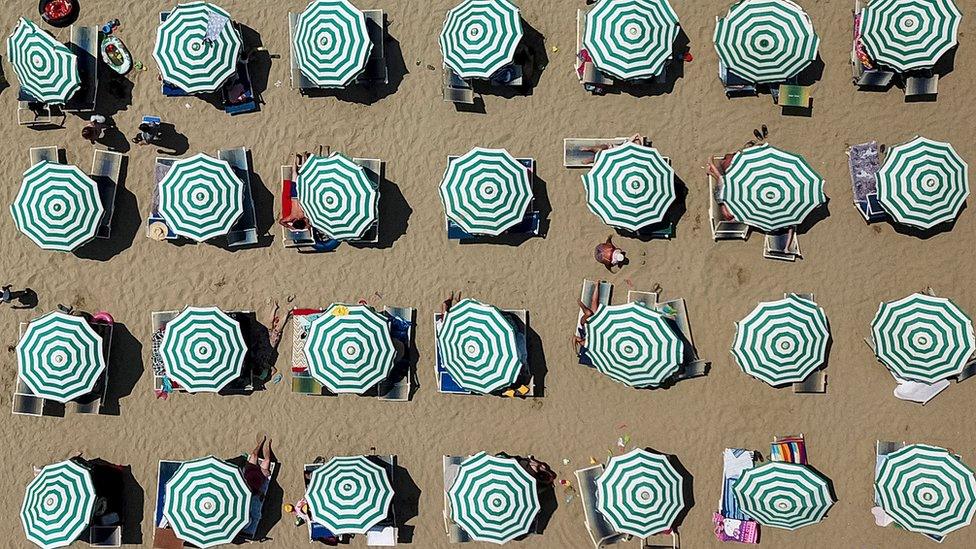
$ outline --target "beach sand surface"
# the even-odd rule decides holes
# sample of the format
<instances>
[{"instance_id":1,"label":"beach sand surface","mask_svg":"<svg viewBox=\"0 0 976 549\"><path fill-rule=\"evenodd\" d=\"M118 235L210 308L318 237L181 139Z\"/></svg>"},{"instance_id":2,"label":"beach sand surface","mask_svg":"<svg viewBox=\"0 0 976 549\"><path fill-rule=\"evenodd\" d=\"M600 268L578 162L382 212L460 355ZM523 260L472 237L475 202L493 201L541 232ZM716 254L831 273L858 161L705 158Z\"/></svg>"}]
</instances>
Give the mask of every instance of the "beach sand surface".
<instances>
[{"instance_id":1,"label":"beach sand surface","mask_svg":"<svg viewBox=\"0 0 976 549\"><path fill-rule=\"evenodd\" d=\"M850 83L851 2L816 0L803 1L822 37L823 75L813 87L813 117L783 117L768 96L728 101L716 76L717 58L711 43L715 17L726 12L727 2L714 0L675 3L694 56L669 94L592 96L581 90L573 70L576 1L522 0L523 17L544 39L549 63L531 96L484 96L484 113L461 113L442 100L438 31L451 2L377 0L360 8L383 8L389 18L391 85L381 93L309 98L289 88L287 12L303 9L301 0L220 2L274 57L260 59L253 76L265 102L260 113L231 117L199 99L162 97L151 52L159 13L172 2L83 0L82 24L121 18L120 36L149 70L131 74L119 100L106 96L99 108L130 138L143 114L158 114L184 137L172 143L189 154L245 145L253 156L259 223L274 238L267 247L231 252L212 245L170 245L144 237L156 150L112 140L128 152L127 178L117 204L113 240L72 255L44 252L19 233L9 215L0 215L2 281L35 289L41 298L37 310L2 310L0 338L9 347L0 378L0 408L8 408L15 384L17 324L66 303L88 311L109 310L120 324L113 352L112 397L120 401L119 416L9 417L2 422L0 546L24 547L18 512L32 467L62 459L73 452L130 465L142 488L135 491L129 542L151 547L157 461L213 455L231 457L250 450L258 430L273 435L285 502L302 496L302 464L320 456L394 452L410 477L398 497L403 532L416 548L448 547L442 520L441 455L482 451L534 454L575 484L573 471L617 451L618 437L677 456L694 477L694 505L679 528L684 547L717 547L710 520L720 493L722 449L730 446L767 450L773 435L806 434L811 463L833 481L838 501L823 523L794 532L763 529L764 547L920 547L930 543L917 534L874 526L871 514L875 440L921 441L951 448L976 466L976 436L969 416L976 383L954 385L925 407L895 400L891 377L862 342L878 304L929 287L975 314L973 211L963 211L953 229L924 239L901 233L888 224L866 225L852 205L845 145L875 139L892 145L918 134L951 142L964 158L976 162L971 91L975 70L973 19L965 18L954 71L940 81L938 102L907 104L899 88L885 93L858 93ZM285 306L314 307L363 299L373 306L402 305L418 308L417 346L420 387L412 402L399 404L367 398L307 398L289 393L290 326L280 349L284 382L248 397L177 394L166 402L155 399L149 367L150 312L194 305L254 310L264 319L271 298ZM800 235L804 260L791 264L763 260L761 234L745 242L714 243L709 235L704 161L742 146L762 123L769 127L771 144L804 155L825 178L829 214ZM579 365L570 344L581 280L602 277L615 283L615 302L625 301L627 289L648 290L660 285L663 298L685 297L700 355L713 362L710 375L661 390L633 390ZM611 275L593 261L592 247L612 232L586 208L579 171L562 168L562 138L629 135L639 131L672 161L688 192L675 240L646 242L618 237L632 264ZM383 196L383 248L341 247L336 253L304 256L282 248L275 217L280 165L320 143L351 156L381 158L387 162ZM545 366L545 397L522 400L439 395L434 376L432 314L451 289L502 307L529 310L533 356ZM516 245L461 245L447 241L437 188L448 158L476 146L497 147L537 159L543 209L548 211L548 235ZM734 325L760 301L778 299L784 291L813 292L829 316L832 334L826 395L798 396L743 375L729 355ZM64 146L68 162L89 169L93 147L79 136L84 119L69 115L64 130L35 131L15 126L16 80L7 62L3 66L13 85L0 94L7 129L0 138L1 203L14 199L31 146ZM539 548L589 548L579 497L557 485L554 509L543 534L512 545ZM302 547L308 534L285 517L271 528L269 547ZM19 15L36 17L35 2L7 1L0 15L0 28L12 29ZM950 535L944 548L971 547L970 530ZM270 515L278 516L282 494L272 494Z\"/></svg>"}]
</instances>

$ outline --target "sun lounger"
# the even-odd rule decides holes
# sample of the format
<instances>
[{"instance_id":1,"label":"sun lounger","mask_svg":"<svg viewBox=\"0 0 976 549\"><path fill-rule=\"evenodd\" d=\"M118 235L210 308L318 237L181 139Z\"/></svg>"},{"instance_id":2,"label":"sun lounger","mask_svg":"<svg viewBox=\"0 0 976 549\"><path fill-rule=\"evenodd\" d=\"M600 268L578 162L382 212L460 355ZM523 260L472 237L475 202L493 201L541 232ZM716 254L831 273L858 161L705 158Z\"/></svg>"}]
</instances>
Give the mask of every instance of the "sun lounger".
<instances>
[{"instance_id":1,"label":"sun lounger","mask_svg":"<svg viewBox=\"0 0 976 549\"><path fill-rule=\"evenodd\" d=\"M648 308L653 309L655 308L657 304L658 294L654 292L649 292L629 290L627 296L627 303L638 303Z\"/></svg>"},{"instance_id":2,"label":"sun lounger","mask_svg":"<svg viewBox=\"0 0 976 549\"><path fill-rule=\"evenodd\" d=\"M243 199L243 211L239 219L234 223L226 236L229 246L237 247L257 244L258 240L256 218L254 208L254 204L251 187L251 164L248 150L243 147L232 149L221 149L217 151L217 157L227 162L244 184Z\"/></svg>"},{"instance_id":3,"label":"sun lounger","mask_svg":"<svg viewBox=\"0 0 976 549\"><path fill-rule=\"evenodd\" d=\"M677 380L706 376L710 367L710 362L701 359L697 352L692 333L688 316L686 301L682 298L654 304L654 309L668 317L669 322L685 343L685 361L675 376Z\"/></svg>"},{"instance_id":4,"label":"sun lounger","mask_svg":"<svg viewBox=\"0 0 976 549\"><path fill-rule=\"evenodd\" d=\"M580 76L580 80L586 90L593 92L600 93L606 88L614 85L615 83L613 79L597 69L595 65L590 61L586 61L582 63L582 71L577 67L581 60L579 56L583 49L583 35L585 30L586 12L581 9L577 9L577 29L576 52L573 69Z\"/></svg>"},{"instance_id":5,"label":"sun lounger","mask_svg":"<svg viewBox=\"0 0 976 549\"><path fill-rule=\"evenodd\" d=\"M296 56L294 50L294 36L299 14L288 12L289 34L290 64L290 87L304 93L309 90L318 88L312 81L306 78L299 68Z\"/></svg>"},{"instance_id":6,"label":"sun lounger","mask_svg":"<svg viewBox=\"0 0 976 549\"><path fill-rule=\"evenodd\" d=\"M111 224L114 213L114 205L116 193L120 182L121 171L124 155L118 152L96 149L93 156L92 168L90 174L93 180L97 183L101 202L104 209L104 213L96 234L97 238L111 238Z\"/></svg>"},{"instance_id":7,"label":"sun lounger","mask_svg":"<svg viewBox=\"0 0 976 549\"><path fill-rule=\"evenodd\" d=\"M582 285L580 300L583 304L589 307L592 302L594 292L598 292L598 300L599 306L605 306L610 304L613 285L610 282L602 281L598 283L590 280L584 279ZM582 325L583 311L579 309L574 336L585 337L585 333ZM580 349L579 359L579 363L585 366L594 367L586 354L585 347Z\"/></svg>"},{"instance_id":8,"label":"sun lounger","mask_svg":"<svg viewBox=\"0 0 976 549\"><path fill-rule=\"evenodd\" d=\"M308 366L304 353L304 349L307 338L309 324L325 311L321 309L297 309L292 311L292 328L293 336L292 359L292 392L297 394L321 396L330 395L323 385L314 379L308 371Z\"/></svg>"},{"instance_id":9,"label":"sun lounger","mask_svg":"<svg viewBox=\"0 0 976 549\"><path fill-rule=\"evenodd\" d=\"M797 236L794 228L791 227L785 230L772 233L767 233L764 238L763 258L769 259L793 262L802 257Z\"/></svg>"},{"instance_id":10,"label":"sun lounger","mask_svg":"<svg viewBox=\"0 0 976 549\"><path fill-rule=\"evenodd\" d=\"M18 100L17 119L19 125L37 129L48 127L63 127L66 117L65 113L56 105L51 105L43 103L30 99L30 100ZM59 117L61 121L56 121Z\"/></svg>"},{"instance_id":11,"label":"sun lounger","mask_svg":"<svg viewBox=\"0 0 976 549\"><path fill-rule=\"evenodd\" d=\"M590 168L595 161L596 153L589 151L584 151L583 148L590 148L600 146L617 146L626 142L630 139L626 137L619 137L615 138L564 138L564 167L569 168Z\"/></svg>"},{"instance_id":12,"label":"sun lounger","mask_svg":"<svg viewBox=\"0 0 976 549\"><path fill-rule=\"evenodd\" d=\"M596 507L597 501L597 492L596 481L604 470L604 466L601 464L575 471L580 499L583 508L585 524L595 549L597 549L626 540L628 536L613 529Z\"/></svg>"},{"instance_id":13,"label":"sun lounger","mask_svg":"<svg viewBox=\"0 0 976 549\"><path fill-rule=\"evenodd\" d=\"M336 244L329 249L317 249L317 246L322 247L315 237L313 230L309 227L302 230L292 230L282 225L281 229L283 246L287 248L295 248L302 252L333 251L338 245L338 241L330 241ZM281 195L281 217L285 218L291 215L292 209L297 202L297 193L296 182L292 180L292 166L282 165L280 169L282 182Z\"/></svg>"},{"instance_id":14,"label":"sun lounger","mask_svg":"<svg viewBox=\"0 0 976 549\"><path fill-rule=\"evenodd\" d=\"M367 176L378 193L384 176L385 164L382 160L365 158L353 158L352 161L363 168ZM348 240L353 244L375 244L379 242L379 211L377 211L377 219L369 229L358 239Z\"/></svg>"},{"instance_id":15,"label":"sun lounger","mask_svg":"<svg viewBox=\"0 0 976 549\"><path fill-rule=\"evenodd\" d=\"M310 541L317 541L329 544L335 545L347 540L349 536L345 535L337 535L324 526L313 521L307 522ZM323 463L304 464L304 473L308 474L325 464ZM308 484L307 476L303 475L305 479L305 487L307 490Z\"/></svg>"},{"instance_id":16,"label":"sun lounger","mask_svg":"<svg viewBox=\"0 0 976 549\"><path fill-rule=\"evenodd\" d=\"M745 79L737 75L728 68L721 60L719 63L719 78L724 85L727 98L754 96L758 94L757 88L754 82Z\"/></svg>"},{"instance_id":17,"label":"sun lounger","mask_svg":"<svg viewBox=\"0 0 976 549\"><path fill-rule=\"evenodd\" d=\"M860 38L859 27L863 8L861 0L855 0L855 4L853 12L853 34L851 55L852 77L853 84L859 88L877 89L886 88L892 84L895 73L891 71L874 68L869 69L862 63L858 55L858 51L860 46Z\"/></svg>"},{"instance_id":18,"label":"sun lounger","mask_svg":"<svg viewBox=\"0 0 976 549\"><path fill-rule=\"evenodd\" d=\"M453 521L452 516L451 504L448 492L457 477L460 465L464 459L462 456L454 456L444 455L442 460L443 468L444 490L444 506L443 515L446 532L451 543L462 543L471 541L471 537L458 525Z\"/></svg>"},{"instance_id":19,"label":"sun lounger","mask_svg":"<svg viewBox=\"0 0 976 549\"><path fill-rule=\"evenodd\" d=\"M395 501L390 504L389 511L385 519L377 524L367 532L367 546L379 546L383 547L396 546L398 539L398 524L396 516L396 508ZM374 455L369 457L379 465L383 467L387 474L391 485L396 487L396 481L395 472L397 464L397 455Z\"/></svg>"},{"instance_id":20,"label":"sun lounger","mask_svg":"<svg viewBox=\"0 0 976 549\"><path fill-rule=\"evenodd\" d=\"M939 77L936 73L926 75L913 75L905 77L905 95L907 101L918 100L933 100L938 93L938 85Z\"/></svg>"},{"instance_id":21,"label":"sun lounger","mask_svg":"<svg viewBox=\"0 0 976 549\"><path fill-rule=\"evenodd\" d=\"M414 373L411 369L410 355L413 344L413 328L415 321L415 309L407 307L385 307L383 312L400 323L406 325L406 330L402 332L393 327L393 336L403 344L404 354L395 364L391 373L392 379L381 381L377 388L378 397L380 400L402 402L409 400Z\"/></svg>"},{"instance_id":22,"label":"sun lounger","mask_svg":"<svg viewBox=\"0 0 976 549\"><path fill-rule=\"evenodd\" d=\"M96 103L98 83L99 33L98 28L94 26L82 26L72 25L70 29L70 36L68 46L77 57L77 66L81 84L79 90L65 103L64 112L74 112L93 111Z\"/></svg>"},{"instance_id":23,"label":"sun lounger","mask_svg":"<svg viewBox=\"0 0 976 549\"><path fill-rule=\"evenodd\" d=\"M225 112L233 116L235 115L254 112L258 110L258 107L247 62L239 61L236 67L236 74L222 86L222 92ZM230 94L238 84L243 87L243 93L239 94Z\"/></svg>"},{"instance_id":24,"label":"sun lounger","mask_svg":"<svg viewBox=\"0 0 976 549\"><path fill-rule=\"evenodd\" d=\"M33 166L43 161L54 163L60 163L60 148L56 146L47 146L45 147L33 147L29 149L29 156L30 166Z\"/></svg>"},{"instance_id":25,"label":"sun lounger","mask_svg":"<svg viewBox=\"0 0 976 549\"><path fill-rule=\"evenodd\" d=\"M122 547L122 527L118 525L115 526L91 526L89 529L88 542L91 547Z\"/></svg>"},{"instance_id":26,"label":"sun lounger","mask_svg":"<svg viewBox=\"0 0 976 549\"><path fill-rule=\"evenodd\" d=\"M742 472L754 466L754 453L748 450L726 448L723 453L723 476L722 493L719 503L719 512L713 516L713 521L716 525L716 537L722 541L734 541L753 544L758 543L758 524L747 517L739 507L736 497L732 489Z\"/></svg>"},{"instance_id":27,"label":"sun lounger","mask_svg":"<svg viewBox=\"0 0 976 549\"><path fill-rule=\"evenodd\" d=\"M492 86L507 87L520 87L523 83L524 70L521 64L511 63L502 68L489 78L489 83Z\"/></svg>"},{"instance_id":28,"label":"sun lounger","mask_svg":"<svg viewBox=\"0 0 976 549\"><path fill-rule=\"evenodd\" d=\"M777 91L774 95L774 100L782 109L784 114L792 114L808 112L811 108L812 102L811 91L811 87L788 83L770 87Z\"/></svg>"},{"instance_id":29,"label":"sun lounger","mask_svg":"<svg viewBox=\"0 0 976 549\"><path fill-rule=\"evenodd\" d=\"M171 83L165 81L161 81L161 91L164 96L169 97L185 97L191 95L181 88ZM164 23L171 13L167 11L163 11L159 13L159 23Z\"/></svg>"},{"instance_id":30,"label":"sun lounger","mask_svg":"<svg viewBox=\"0 0 976 549\"><path fill-rule=\"evenodd\" d=\"M154 520L153 524L155 528L167 528L164 523L165 490L166 485L176 473L182 464L182 461L166 460L160 460L158 467L154 516Z\"/></svg>"},{"instance_id":31,"label":"sun lounger","mask_svg":"<svg viewBox=\"0 0 976 549\"><path fill-rule=\"evenodd\" d=\"M876 478L883 464L887 459L888 455L906 446L906 442L896 442L876 440L876 462L874 472ZM872 513L875 517L876 525L884 527L894 524L894 519L885 513L881 507L877 489L875 488L873 492L873 504Z\"/></svg>"},{"instance_id":32,"label":"sun lounger","mask_svg":"<svg viewBox=\"0 0 976 549\"><path fill-rule=\"evenodd\" d=\"M876 140L864 143L853 145L847 149L849 169L852 185L852 191L854 203L858 210L868 223L885 220L888 216L878 200L876 175L881 168L880 147Z\"/></svg>"},{"instance_id":33,"label":"sun lounger","mask_svg":"<svg viewBox=\"0 0 976 549\"><path fill-rule=\"evenodd\" d=\"M709 189L709 217L713 240L739 239L744 240L748 239L750 226L732 219L728 219L721 206L723 202L721 198L720 181L716 181L712 174L707 174ZM716 166L721 166L722 157L711 157Z\"/></svg>"},{"instance_id":34,"label":"sun lounger","mask_svg":"<svg viewBox=\"0 0 976 549\"><path fill-rule=\"evenodd\" d=\"M637 538L639 549L679 549L680 545L679 535L677 531L671 530L651 535L645 539Z\"/></svg>"},{"instance_id":35,"label":"sun lounger","mask_svg":"<svg viewBox=\"0 0 976 549\"><path fill-rule=\"evenodd\" d=\"M154 172L154 182L152 190L150 209L150 214L147 220L147 238L160 240L163 239L170 240L174 240L178 239L178 235L169 227L165 220L159 212L159 184L171 168L174 162L179 159L170 157L157 157L155 161Z\"/></svg>"},{"instance_id":36,"label":"sun lounger","mask_svg":"<svg viewBox=\"0 0 976 549\"><path fill-rule=\"evenodd\" d=\"M475 103L474 89L470 82L457 75L452 69L445 65L443 66L442 85L442 93L444 101L459 104L471 105Z\"/></svg>"},{"instance_id":37,"label":"sun lounger","mask_svg":"<svg viewBox=\"0 0 976 549\"><path fill-rule=\"evenodd\" d=\"M388 84L388 71L385 56L386 22L384 10L363 10L366 21L367 31L372 47L363 72L356 80L364 84Z\"/></svg>"}]
</instances>

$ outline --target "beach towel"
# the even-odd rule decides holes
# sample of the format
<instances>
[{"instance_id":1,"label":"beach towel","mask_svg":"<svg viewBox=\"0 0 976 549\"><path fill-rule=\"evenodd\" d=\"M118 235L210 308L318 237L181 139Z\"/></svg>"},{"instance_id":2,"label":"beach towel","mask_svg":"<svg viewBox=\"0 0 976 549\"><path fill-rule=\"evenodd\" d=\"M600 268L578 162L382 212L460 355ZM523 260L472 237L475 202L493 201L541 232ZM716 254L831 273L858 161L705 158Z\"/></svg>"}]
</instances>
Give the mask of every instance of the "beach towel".
<instances>
[{"instance_id":1,"label":"beach towel","mask_svg":"<svg viewBox=\"0 0 976 549\"><path fill-rule=\"evenodd\" d=\"M876 193L877 185L876 173L881 169L879 145L876 140L865 143L852 145L849 150L849 167L855 202L867 201L867 195Z\"/></svg>"},{"instance_id":2,"label":"beach towel","mask_svg":"<svg viewBox=\"0 0 976 549\"><path fill-rule=\"evenodd\" d=\"M210 12L208 22L206 33L204 37L204 41L215 41L222 30L229 22L229 18L223 15L214 12Z\"/></svg>"},{"instance_id":3,"label":"beach towel","mask_svg":"<svg viewBox=\"0 0 976 549\"><path fill-rule=\"evenodd\" d=\"M770 444L770 461L776 461L803 464L807 464L807 457L804 438L800 436L793 436L780 439Z\"/></svg>"},{"instance_id":4,"label":"beach towel","mask_svg":"<svg viewBox=\"0 0 976 549\"><path fill-rule=\"evenodd\" d=\"M741 449L725 449L723 453L723 481L722 498L720 502L720 514L727 519L748 520L747 516L740 510L732 488L744 470L754 467L754 459L752 451Z\"/></svg>"},{"instance_id":5,"label":"beach towel","mask_svg":"<svg viewBox=\"0 0 976 549\"><path fill-rule=\"evenodd\" d=\"M720 513L713 514L714 531L717 539L724 542L730 541L750 544L754 544L758 543L758 523L750 520L742 520L726 518Z\"/></svg>"}]
</instances>

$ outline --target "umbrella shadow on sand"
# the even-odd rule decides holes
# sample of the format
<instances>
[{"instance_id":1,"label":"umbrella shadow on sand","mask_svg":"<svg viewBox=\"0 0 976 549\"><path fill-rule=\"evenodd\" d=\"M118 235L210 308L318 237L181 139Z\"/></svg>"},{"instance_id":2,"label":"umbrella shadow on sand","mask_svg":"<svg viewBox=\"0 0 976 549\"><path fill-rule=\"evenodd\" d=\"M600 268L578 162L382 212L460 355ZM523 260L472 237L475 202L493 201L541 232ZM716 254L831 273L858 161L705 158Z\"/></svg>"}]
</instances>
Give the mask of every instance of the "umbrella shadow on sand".
<instances>
[{"instance_id":1,"label":"umbrella shadow on sand","mask_svg":"<svg viewBox=\"0 0 976 549\"><path fill-rule=\"evenodd\" d=\"M121 415L121 400L131 394L144 372L142 357L142 344L131 332L125 324L117 321L113 325L110 359L108 364L107 381L104 398L99 409L99 413L105 415Z\"/></svg>"},{"instance_id":2,"label":"umbrella shadow on sand","mask_svg":"<svg viewBox=\"0 0 976 549\"><path fill-rule=\"evenodd\" d=\"M135 478L129 465L116 465L102 459L87 460L91 468L93 482L97 494L106 499L108 513L118 513L121 525L121 540L123 544L131 544L138 545L143 543L142 524L144 516L144 505L145 491Z\"/></svg>"},{"instance_id":3,"label":"umbrella shadow on sand","mask_svg":"<svg viewBox=\"0 0 976 549\"><path fill-rule=\"evenodd\" d=\"M394 494L393 504L396 511L398 534L398 543L412 543L415 527L406 523L418 516L419 512L419 502L422 491L405 468L396 463L394 467L394 480L393 484Z\"/></svg>"}]
</instances>

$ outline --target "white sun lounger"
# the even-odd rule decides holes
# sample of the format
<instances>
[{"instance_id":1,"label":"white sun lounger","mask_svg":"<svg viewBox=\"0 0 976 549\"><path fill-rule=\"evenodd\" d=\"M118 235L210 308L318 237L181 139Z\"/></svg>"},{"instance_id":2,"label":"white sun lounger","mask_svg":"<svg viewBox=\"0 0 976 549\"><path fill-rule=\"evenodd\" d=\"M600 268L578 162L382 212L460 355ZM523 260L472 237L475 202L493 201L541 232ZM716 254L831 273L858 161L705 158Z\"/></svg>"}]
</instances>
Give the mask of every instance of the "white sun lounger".
<instances>
[{"instance_id":1,"label":"white sun lounger","mask_svg":"<svg viewBox=\"0 0 976 549\"><path fill-rule=\"evenodd\" d=\"M596 153L582 150L583 148L594 147L602 145L613 146L617 146L626 142L630 139L626 137L617 137L615 138L564 138L564 167L569 168L587 168L591 166L595 160Z\"/></svg>"},{"instance_id":2,"label":"white sun lounger","mask_svg":"<svg viewBox=\"0 0 976 549\"><path fill-rule=\"evenodd\" d=\"M249 157L248 150L243 147L231 149L218 149L217 158L227 162L244 184L243 197L243 211L239 219L235 222L226 236L229 247L237 247L258 244L257 225L251 186L251 176L252 169Z\"/></svg>"},{"instance_id":3,"label":"white sun lounger","mask_svg":"<svg viewBox=\"0 0 976 549\"><path fill-rule=\"evenodd\" d=\"M387 380L381 381L377 388L379 400L394 402L404 402L409 400L413 379L415 372L408 370L400 381L394 382ZM409 323L404 352L409 355L400 359L407 362L409 369L409 360L410 346L413 340L413 329L415 321L416 309L408 307L389 307L384 307L384 312Z\"/></svg>"},{"instance_id":4,"label":"white sun lounger","mask_svg":"<svg viewBox=\"0 0 976 549\"><path fill-rule=\"evenodd\" d=\"M30 166L33 166L43 161L55 163L60 163L60 148L56 146L46 146L44 147L33 147L29 149L29 156Z\"/></svg>"},{"instance_id":5,"label":"white sun lounger","mask_svg":"<svg viewBox=\"0 0 976 549\"><path fill-rule=\"evenodd\" d=\"M94 153L90 175L98 185L99 193L104 212L96 234L97 238L111 238L111 224L114 213L114 206L117 189L120 182L121 168L125 155L112 151L97 149Z\"/></svg>"},{"instance_id":6,"label":"white sun lounger","mask_svg":"<svg viewBox=\"0 0 976 549\"><path fill-rule=\"evenodd\" d=\"M452 514L451 504L448 492L456 479L458 474L460 465L465 458L460 456L444 455L442 459L444 486L444 503L443 516L445 528L448 538L451 543L462 543L472 541L469 535L458 525L453 521Z\"/></svg>"},{"instance_id":7,"label":"white sun lounger","mask_svg":"<svg viewBox=\"0 0 976 549\"><path fill-rule=\"evenodd\" d=\"M738 239L744 240L748 239L750 228L748 225L734 220L725 220L722 212L720 203L717 197L719 182L709 173L707 177L709 189L709 216L713 239L717 241L721 240ZM722 161L722 157L712 157L712 161L717 163Z\"/></svg>"},{"instance_id":8,"label":"white sun lounger","mask_svg":"<svg viewBox=\"0 0 976 549\"><path fill-rule=\"evenodd\" d=\"M596 508L597 498L597 491L596 482L604 470L604 466L601 464L575 471L581 504L583 508L585 524L595 549L597 549L626 540L629 536L614 530L613 528Z\"/></svg>"}]
</instances>

